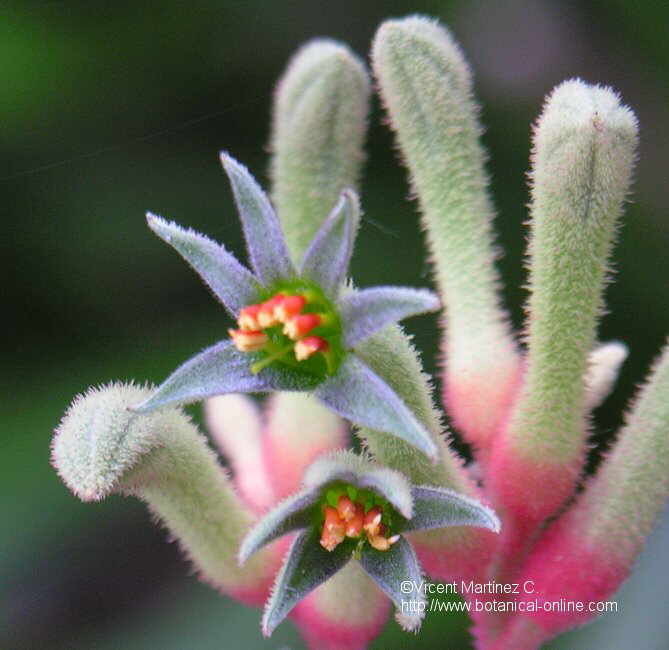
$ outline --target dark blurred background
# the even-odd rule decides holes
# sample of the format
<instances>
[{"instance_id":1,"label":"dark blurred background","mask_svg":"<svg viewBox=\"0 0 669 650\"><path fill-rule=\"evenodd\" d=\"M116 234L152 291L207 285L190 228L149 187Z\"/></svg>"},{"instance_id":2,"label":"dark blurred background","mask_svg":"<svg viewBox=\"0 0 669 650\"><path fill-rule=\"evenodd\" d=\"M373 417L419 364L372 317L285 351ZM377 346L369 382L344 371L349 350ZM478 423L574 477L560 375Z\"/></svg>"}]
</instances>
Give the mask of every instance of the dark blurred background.
<instances>
[{"instance_id":1,"label":"dark blurred background","mask_svg":"<svg viewBox=\"0 0 669 650\"><path fill-rule=\"evenodd\" d=\"M4 649L302 648L301 640L288 622L266 643L259 636L259 613L224 598L199 583L140 503L116 498L94 505L79 503L60 482L49 464L50 435L71 398L88 386L117 378L159 381L181 361L223 335L227 317L184 263L146 229L143 216L147 208L207 233L241 253L240 229L216 154L225 147L266 183L270 105L274 83L292 52L308 38L327 35L346 41L364 57L377 26L383 18L421 11L439 17L451 27L474 65L490 162L507 303L517 326L522 325L524 228L530 127L546 95L556 83L573 76L614 86L641 119L641 153L635 185L615 256L617 281L607 290L609 313L602 322L602 338L626 341L632 350L616 390L597 414L597 442L604 445L621 421L621 412L669 330L668 181L669 157L669 6L666 2L448 1L416 2L169 0L160 1L0 2L0 56L4 88L0 95L0 186L4 216L2 246L5 340L0 446L0 647ZM430 282L414 204L408 202L406 181L375 100L371 118L363 196L366 214L353 267L357 284ZM661 555L669 534L664 526L654 536L634 578L620 593L620 611L552 645L556 648L667 648L669 628L661 603L669 598L667 560ZM391 622L374 648L470 648L465 618L433 614L418 637L405 635ZM434 318L409 321L429 370L435 371L438 336Z\"/></svg>"}]
</instances>

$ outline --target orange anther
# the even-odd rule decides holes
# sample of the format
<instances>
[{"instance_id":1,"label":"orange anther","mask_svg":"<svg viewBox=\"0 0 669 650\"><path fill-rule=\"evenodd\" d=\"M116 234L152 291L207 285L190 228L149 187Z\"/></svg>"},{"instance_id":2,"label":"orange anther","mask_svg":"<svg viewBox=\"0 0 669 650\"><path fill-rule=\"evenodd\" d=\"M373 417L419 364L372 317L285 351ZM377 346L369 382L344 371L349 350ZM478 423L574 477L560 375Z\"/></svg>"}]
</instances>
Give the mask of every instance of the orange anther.
<instances>
[{"instance_id":1,"label":"orange anther","mask_svg":"<svg viewBox=\"0 0 669 650\"><path fill-rule=\"evenodd\" d=\"M286 296L275 306L275 315L278 320L283 323L300 313L306 303L305 297L301 295L294 295L290 296Z\"/></svg>"},{"instance_id":2,"label":"orange anther","mask_svg":"<svg viewBox=\"0 0 669 650\"><path fill-rule=\"evenodd\" d=\"M324 352L329 348L328 343L323 338L315 336L311 336L297 341L294 348L296 360L302 361L307 359L317 352Z\"/></svg>"},{"instance_id":3,"label":"orange anther","mask_svg":"<svg viewBox=\"0 0 669 650\"><path fill-rule=\"evenodd\" d=\"M300 314L289 319L285 324L283 330L284 334L293 340L296 340L304 336L316 327L320 325L322 320L320 314L309 313L307 314Z\"/></svg>"},{"instance_id":4,"label":"orange anther","mask_svg":"<svg viewBox=\"0 0 669 650\"><path fill-rule=\"evenodd\" d=\"M263 329L277 325L279 321L276 315L276 307L282 302L285 297L283 294L278 294L263 303L262 304L258 313L257 317L259 325Z\"/></svg>"},{"instance_id":5,"label":"orange anther","mask_svg":"<svg viewBox=\"0 0 669 650\"><path fill-rule=\"evenodd\" d=\"M238 350L244 352L256 351L262 349L268 341L267 335L261 331L246 331L229 329L228 332Z\"/></svg>"},{"instance_id":6,"label":"orange anther","mask_svg":"<svg viewBox=\"0 0 669 650\"><path fill-rule=\"evenodd\" d=\"M331 551L345 539L345 524L339 515L336 509L330 506L326 506L324 510L325 519L322 532L320 543L326 550Z\"/></svg>"},{"instance_id":7,"label":"orange anther","mask_svg":"<svg viewBox=\"0 0 669 650\"><path fill-rule=\"evenodd\" d=\"M346 530L345 532L347 537L359 537L363 530L364 514L364 507L360 504L355 505L355 514L346 523Z\"/></svg>"},{"instance_id":8,"label":"orange anther","mask_svg":"<svg viewBox=\"0 0 669 650\"><path fill-rule=\"evenodd\" d=\"M373 507L365 514L363 527L369 537L374 537L381 534L381 525L382 513L379 507Z\"/></svg>"},{"instance_id":9,"label":"orange anther","mask_svg":"<svg viewBox=\"0 0 669 650\"><path fill-rule=\"evenodd\" d=\"M348 496L343 495L339 497L337 504L337 511L339 515L343 520L347 522L355 516L356 512L356 506Z\"/></svg>"},{"instance_id":10,"label":"orange anther","mask_svg":"<svg viewBox=\"0 0 669 650\"><path fill-rule=\"evenodd\" d=\"M258 314L262 307L262 304L253 304L245 307L241 309L238 320L238 324L241 330L246 331L257 331L261 329L258 319Z\"/></svg>"}]
</instances>

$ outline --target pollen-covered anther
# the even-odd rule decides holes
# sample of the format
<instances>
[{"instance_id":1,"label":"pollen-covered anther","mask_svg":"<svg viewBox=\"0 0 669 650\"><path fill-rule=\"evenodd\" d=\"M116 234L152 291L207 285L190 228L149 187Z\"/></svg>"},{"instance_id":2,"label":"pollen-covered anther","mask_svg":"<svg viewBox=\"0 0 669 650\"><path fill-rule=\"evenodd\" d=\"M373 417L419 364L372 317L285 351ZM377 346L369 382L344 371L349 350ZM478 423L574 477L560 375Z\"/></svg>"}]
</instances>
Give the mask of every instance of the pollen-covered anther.
<instances>
[{"instance_id":1,"label":"pollen-covered anther","mask_svg":"<svg viewBox=\"0 0 669 650\"><path fill-rule=\"evenodd\" d=\"M346 529L345 533L347 537L356 538L360 536L363 532L364 514L364 507L358 503L355 508L355 512L351 518L346 521Z\"/></svg>"},{"instance_id":2,"label":"pollen-covered anther","mask_svg":"<svg viewBox=\"0 0 669 650\"><path fill-rule=\"evenodd\" d=\"M280 322L277 316L276 309L286 297L284 294L277 294L261 304L257 317L258 323L261 329L272 327L278 325Z\"/></svg>"},{"instance_id":3,"label":"pollen-covered anther","mask_svg":"<svg viewBox=\"0 0 669 650\"><path fill-rule=\"evenodd\" d=\"M302 361L307 359L317 352L326 352L329 347L328 343L323 338L316 336L311 336L297 341L294 348L296 360L298 361Z\"/></svg>"},{"instance_id":4,"label":"pollen-covered anther","mask_svg":"<svg viewBox=\"0 0 669 650\"><path fill-rule=\"evenodd\" d=\"M286 321L282 332L291 339L294 340L298 340L323 323L323 319L320 314L310 313L305 314L300 314L293 317Z\"/></svg>"},{"instance_id":5,"label":"pollen-covered anther","mask_svg":"<svg viewBox=\"0 0 669 650\"><path fill-rule=\"evenodd\" d=\"M331 551L343 541L345 537L346 529L345 523L339 515L336 509L330 506L326 506L324 510L325 520L323 526L320 543L326 550Z\"/></svg>"},{"instance_id":6,"label":"pollen-covered anther","mask_svg":"<svg viewBox=\"0 0 669 650\"><path fill-rule=\"evenodd\" d=\"M290 319L299 314L307 303L307 301L305 297L301 295L292 295L286 296L278 302L275 308L275 315L279 322L285 323Z\"/></svg>"},{"instance_id":7,"label":"pollen-covered anther","mask_svg":"<svg viewBox=\"0 0 669 650\"><path fill-rule=\"evenodd\" d=\"M260 350L265 346L268 341L267 335L261 331L249 331L229 329L228 332L234 344L239 351L244 352L248 352Z\"/></svg>"},{"instance_id":8,"label":"pollen-covered anther","mask_svg":"<svg viewBox=\"0 0 669 650\"><path fill-rule=\"evenodd\" d=\"M398 541L400 535L394 535L388 538L381 534L373 536L368 536L368 541L373 548L380 551L385 551L389 550L392 545Z\"/></svg>"},{"instance_id":9,"label":"pollen-covered anther","mask_svg":"<svg viewBox=\"0 0 669 650\"><path fill-rule=\"evenodd\" d=\"M258 331L262 329L258 320L259 313L262 308L263 304L255 304L244 307L241 310L237 321L240 329L249 332Z\"/></svg>"},{"instance_id":10,"label":"pollen-covered anther","mask_svg":"<svg viewBox=\"0 0 669 650\"><path fill-rule=\"evenodd\" d=\"M347 522L355 516L356 512L356 506L353 502L348 496L343 495L339 497L337 504L337 511L339 515L343 520Z\"/></svg>"},{"instance_id":11,"label":"pollen-covered anther","mask_svg":"<svg viewBox=\"0 0 669 650\"><path fill-rule=\"evenodd\" d=\"M382 513L379 507L373 507L365 514L363 527L369 538L377 537L381 532L381 525Z\"/></svg>"}]
</instances>

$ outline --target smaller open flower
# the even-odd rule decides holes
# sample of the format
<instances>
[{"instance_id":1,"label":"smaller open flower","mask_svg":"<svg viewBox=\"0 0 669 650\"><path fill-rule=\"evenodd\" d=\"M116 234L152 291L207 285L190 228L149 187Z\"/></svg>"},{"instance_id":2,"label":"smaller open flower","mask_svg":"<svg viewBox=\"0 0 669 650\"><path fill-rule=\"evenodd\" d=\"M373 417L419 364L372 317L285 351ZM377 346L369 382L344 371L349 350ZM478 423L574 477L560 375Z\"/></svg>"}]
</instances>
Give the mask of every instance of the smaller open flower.
<instances>
[{"instance_id":1,"label":"smaller open flower","mask_svg":"<svg viewBox=\"0 0 669 650\"><path fill-rule=\"evenodd\" d=\"M239 551L240 565L266 544L290 532L300 531L292 543L265 609L262 625L263 633L268 636L300 600L346 565L352 558L360 562L361 566L396 605L399 620L405 629L416 630L420 624L424 609L416 604L424 598L418 588L422 574L415 552L403 534L411 531L463 525L479 526L498 532L501 524L493 511L474 500L443 488L426 486L411 486L404 475L347 451L322 456L307 469L303 481L303 489L279 504L254 526L243 541Z\"/></svg>"},{"instance_id":2,"label":"smaller open flower","mask_svg":"<svg viewBox=\"0 0 669 650\"><path fill-rule=\"evenodd\" d=\"M356 355L354 347L377 331L410 316L436 310L440 302L430 291L401 287L379 287L357 290L345 286L359 220L358 198L352 190L345 190L311 243L298 270L291 262L278 217L266 195L244 167L224 153L221 160L231 182L248 249L251 272L223 247L204 236L149 214L147 223L156 234L175 248L193 267L236 320L237 327L228 329L230 337L194 356L170 375L149 399L134 409L143 413L168 405L184 404L220 394L284 391L310 391L337 414L359 425L399 436L434 459L438 450L428 431L390 386Z\"/></svg>"}]
</instances>

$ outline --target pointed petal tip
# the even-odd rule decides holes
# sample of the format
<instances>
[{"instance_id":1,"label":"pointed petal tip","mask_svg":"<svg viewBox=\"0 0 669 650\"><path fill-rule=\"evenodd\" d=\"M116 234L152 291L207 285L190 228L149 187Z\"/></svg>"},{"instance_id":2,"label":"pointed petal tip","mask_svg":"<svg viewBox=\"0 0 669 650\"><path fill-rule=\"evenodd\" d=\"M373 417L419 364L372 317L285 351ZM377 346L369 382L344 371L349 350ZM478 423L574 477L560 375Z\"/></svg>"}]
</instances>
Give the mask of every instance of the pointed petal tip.
<instances>
[{"instance_id":1,"label":"pointed petal tip","mask_svg":"<svg viewBox=\"0 0 669 650\"><path fill-rule=\"evenodd\" d=\"M221 150L219 153L219 158L221 162L224 167L233 164L237 161L231 156L227 150Z\"/></svg>"},{"instance_id":2,"label":"pointed petal tip","mask_svg":"<svg viewBox=\"0 0 669 650\"><path fill-rule=\"evenodd\" d=\"M354 424L393 435L412 445L423 453L435 464L439 458L439 449L429 432L392 388L369 368L359 357L352 352L342 364L338 372L315 389L314 395L331 409ZM370 408L373 404L378 408Z\"/></svg>"}]
</instances>

